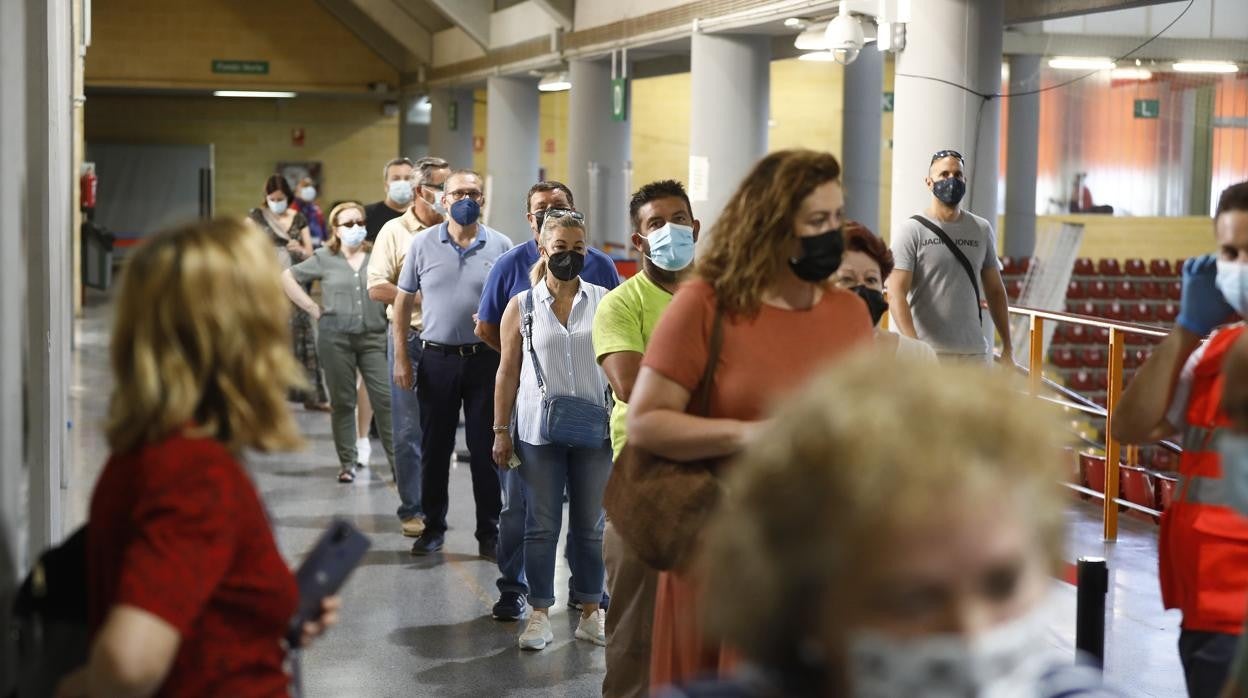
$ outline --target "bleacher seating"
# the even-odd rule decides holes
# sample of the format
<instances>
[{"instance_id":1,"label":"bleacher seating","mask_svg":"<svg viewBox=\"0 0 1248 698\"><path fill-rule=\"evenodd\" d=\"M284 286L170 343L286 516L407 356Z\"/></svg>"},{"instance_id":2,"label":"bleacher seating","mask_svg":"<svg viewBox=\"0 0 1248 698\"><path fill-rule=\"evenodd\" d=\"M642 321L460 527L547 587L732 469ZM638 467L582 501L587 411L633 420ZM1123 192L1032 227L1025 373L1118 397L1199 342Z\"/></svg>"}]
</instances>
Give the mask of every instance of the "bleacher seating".
<instances>
[{"instance_id":1,"label":"bleacher seating","mask_svg":"<svg viewBox=\"0 0 1248 698\"><path fill-rule=\"evenodd\" d=\"M1126 275L1132 277L1146 277L1150 275L1149 270L1143 259L1133 258L1125 261L1124 271Z\"/></svg>"},{"instance_id":2,"label":"bleacher seating","mask_svg":"<svg viewBox=\"0 0 1248 698\"><path fill-rule=\"evenodd\" d=\"M1136 285L1130 281L1120 281L1114 285L1114 297L1119 300L1136 300L1139 296L1139 291Z\"/></svg>"},{"instance_id":3,"label":"bleacher seating","mask_svg":"<svg viewBox=\"0 0 1248 698\"><path fill-rule=\"evenodd\" d=\"M1111 258L1099 260L1096 268L1099 275L1105 277L1118 277L1122 275L1122 269L1119 260Z\"/></svg>"},{"instance_id":4,"label":"bleacher seating","mask_svg":"<svg viewBox=\"0 0 1248 698\"><path fill-rule=\"evenodd\" d=\"M1149 264L1149 270L1152 276L1160 278L1172 277L1176 275L1175 271L1170 261L1166 259L1152 259Z\"/></svg>"}]
</instances>

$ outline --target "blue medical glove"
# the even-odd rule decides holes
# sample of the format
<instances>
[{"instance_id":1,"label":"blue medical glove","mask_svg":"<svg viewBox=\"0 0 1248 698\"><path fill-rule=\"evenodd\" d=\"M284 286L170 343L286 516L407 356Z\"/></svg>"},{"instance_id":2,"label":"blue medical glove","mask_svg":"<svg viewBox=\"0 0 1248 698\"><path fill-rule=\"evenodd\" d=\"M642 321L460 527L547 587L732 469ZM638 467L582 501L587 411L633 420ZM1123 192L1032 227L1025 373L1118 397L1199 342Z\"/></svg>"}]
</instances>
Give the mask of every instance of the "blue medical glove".
<instances>
[{"instance_id":1,"label":"blue medical glove","mask_svg":"<svg viewBox=\"0 0 1248 698\"><path fill-rule=\"evenodd\" d=\"M1182 270L1182 298L1180 304L1180 311L1175 324L1203 338L1215 328L1231 319L1235 312L1218 289L1216 285L1217 266L1214 254L1187 259Z\"/></svg>"}]
</instances>

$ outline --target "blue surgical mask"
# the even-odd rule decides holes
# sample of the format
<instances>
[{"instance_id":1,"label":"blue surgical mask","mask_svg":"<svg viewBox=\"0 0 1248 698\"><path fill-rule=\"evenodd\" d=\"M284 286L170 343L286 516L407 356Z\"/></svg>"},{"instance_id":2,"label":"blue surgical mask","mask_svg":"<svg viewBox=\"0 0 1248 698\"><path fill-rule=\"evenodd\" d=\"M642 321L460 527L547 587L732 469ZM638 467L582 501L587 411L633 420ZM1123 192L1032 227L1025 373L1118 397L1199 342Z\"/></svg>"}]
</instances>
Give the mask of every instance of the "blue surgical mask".
<instances>
[{"instance_id":1,"label":"blue surgical mask","mask_svg":"<svg viewBox=\"0 0 1248 698\"><path fill-rule=\"evenodd\" d=\"M285 199L277 201L271 200L267 200L267 204L271 212L276 215L282 215L287 209L288 203Z\"/></svg>"},{"instance_id":2,"label":"blue surgical mask","mask_svg":"<svg viewBox=\"0 0 1248 698\"><path fill-rule=\"evenodd\" d=\"M317 193L315 187L309 186L300 188L299 195L300 199L306 202L311 202L315 200Z\"/></svg>"},{"instance_id":3,"label":"blue surgical mask","mask_svg":"<svg viewBox=\"0 0 1248 698\"><path fill-rule=\"evenodd\" d=\"M398 180L389 182L388 189L388 197L398 205L405 206L413 201L414 193L412 182L405 180Z\"/></svg>"},{"instance_id":4,"label":"blue surgical mask","mask_svg":"<svg viewBox=\"0 0 1248 698\"><path fill-rule=\"evenodd\" d=\"M356 247L363 243L367 234L367 229L365 225L360 224L352 226L338 226L340 240L346 247Z\"/></svg>"},{"instance_id":5,"label":"blue surgical mask","mask_svg":"<svg viewBox=\"0 0 1248 698\"><path fill-rule=\"evenodd\" d=\"M1218 259L1215 284L1230 306L1241 316L1248 317L1248 273L1248 264Z\"/></svg>"},{"instance_id":6,"label":"blue surgical mask","mask_svg":"<svg viewBox=\"0 0 1248 698\"><path fill-rule=\"evenodd\" d=\"M1248 434L1229 432L1221 432L1218 437L1216 446L1219 453L1228 505L1243 515L1248 516Z\"/></svg>"},{"instance_id":7,"label":"blue surgical mask","mask_svg":"<svg viewBox=\"0 0 1248 698\"><path fill-rule=\"evenodd\" d=\"M669 222L661 228L650 233L647 239L649 250L648 258L660 269L671 272L683 270L691 264L694 258L695 244L692 227Z\"/></svg>"},{"instance_id":8,"label":"blue surgical mask","mask_svg":"<svg viewBox=\"0 0 1248 698\"><path fill-rule=\"evenodd\" d=\"M462 226L472 225L478 221L480 216L480 206L474 199L468 198L463 198L451 205L450 212L451 218L457 223Z\"/></svg>"}]
</instances>

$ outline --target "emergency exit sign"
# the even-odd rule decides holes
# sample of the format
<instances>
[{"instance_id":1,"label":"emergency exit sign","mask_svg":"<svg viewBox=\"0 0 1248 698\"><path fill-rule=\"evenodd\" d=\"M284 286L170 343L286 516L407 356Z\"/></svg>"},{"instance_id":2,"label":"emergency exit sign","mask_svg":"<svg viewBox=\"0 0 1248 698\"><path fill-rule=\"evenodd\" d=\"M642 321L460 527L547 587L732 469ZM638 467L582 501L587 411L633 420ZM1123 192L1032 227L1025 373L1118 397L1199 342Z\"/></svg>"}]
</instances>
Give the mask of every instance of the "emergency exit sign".
<instances>
[{"instance_id":1,"label":"emergency exit sign","mask_svg":"<svg viewBox=\"0 0 1248 698\"><path fill-rule=\"evenodd\" d=\"M256 61L234 60L214 59L212 62L212 72L222 74L232 74L265 75L269 74L269 65L268 61Z\"/></svg>"},{"instance_id":2,"label":"emergency exit sign","mask_svg":"<svg viewBox=\"0 0 1248 698\"><path fill-rule=\"evenodd\" d=\"M1134 102L1134 117L1138 119L1155 119L1159 118L1159 100L1153 99L1136 99Z\"/></svg>"},{"instance_id":3,"label":"emergency exit sign","mask_svg":"<svg viewBox=\"0 0 1248 698\"><path fill-rule=\"evenodd\" d=\"M623 121L627 120L627 112L628 86L627 79L623 78L620 78L611 80L612 108L612 119L615 121Z\"/></svg>"}]
</instances>

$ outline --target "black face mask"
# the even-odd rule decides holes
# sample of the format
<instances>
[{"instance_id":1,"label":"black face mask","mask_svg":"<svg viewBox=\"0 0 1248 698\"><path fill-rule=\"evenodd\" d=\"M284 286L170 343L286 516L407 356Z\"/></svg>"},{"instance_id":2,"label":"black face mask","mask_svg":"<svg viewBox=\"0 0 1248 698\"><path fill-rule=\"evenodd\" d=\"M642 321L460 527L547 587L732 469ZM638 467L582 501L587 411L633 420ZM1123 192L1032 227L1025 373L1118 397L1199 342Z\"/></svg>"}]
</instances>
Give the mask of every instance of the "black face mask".
<instances>
[{"instance_id":1,"label":"black face mask","mask_svg":"<svg viewBox=\"0 0 1248 698\"><path fill-rule=\"evenodd\" d=\"M881 291L871 289L864 285L858 285L850 289L865 301L874 326L878 325L882 317L889 310L889 305Z\"/></svg>"},{"instance_id":2,"label":"black face mask","mask_svg":"<svg viewBox=\"0 0 1248 698\"><path fill-rule=\"evenodd\" d=\"M933 183L932 191L935 197L944 203L949 206L957 206L966 194L967 186L965 181L954 177L950 177Z\"/></svg>"},{"instance_id":3,"label":"black face mask","mask_svg":"<svg viewBox=\"0 0 1248 698\"><path fill-rule=\"evenodd\" d=\"M569 281L578 276L584 267L585 256L570 250L566 250L548 255L547 267L557 280Z\"/></svg>"},{"instance_id":4,"label":"black face mask","mask_svg":"<svg viewBox=\"0 0 1248 698\"><path fill-rule=\"evenodd\" d=\"M844 242L841 229L836 228L815 236L798 238L802 249L801 256L790 258L789 265L796 276L806 282L817 283L825 280L838 270L841 264L844 248Z\"/></svg>"}]
</instances>

